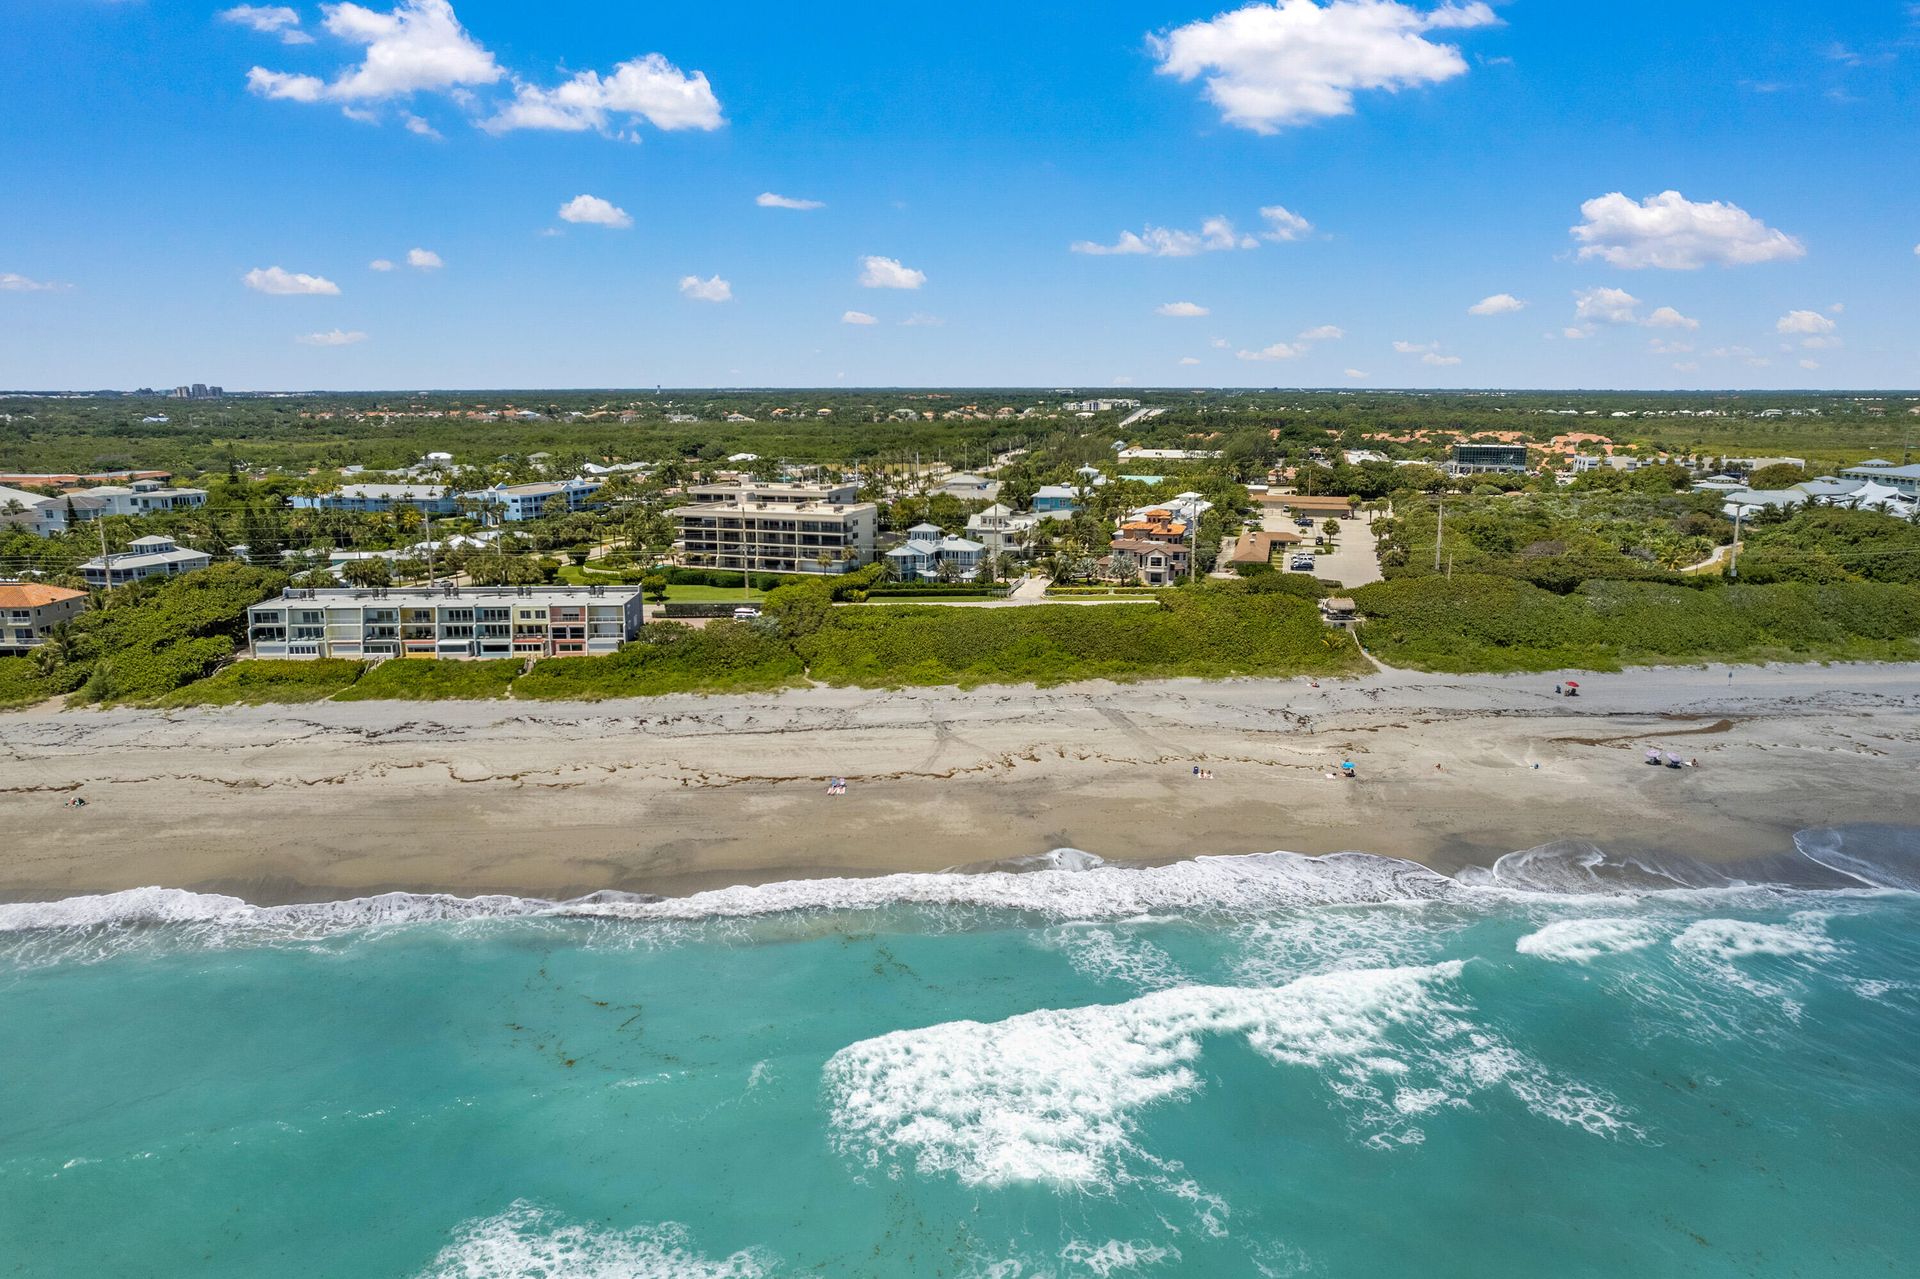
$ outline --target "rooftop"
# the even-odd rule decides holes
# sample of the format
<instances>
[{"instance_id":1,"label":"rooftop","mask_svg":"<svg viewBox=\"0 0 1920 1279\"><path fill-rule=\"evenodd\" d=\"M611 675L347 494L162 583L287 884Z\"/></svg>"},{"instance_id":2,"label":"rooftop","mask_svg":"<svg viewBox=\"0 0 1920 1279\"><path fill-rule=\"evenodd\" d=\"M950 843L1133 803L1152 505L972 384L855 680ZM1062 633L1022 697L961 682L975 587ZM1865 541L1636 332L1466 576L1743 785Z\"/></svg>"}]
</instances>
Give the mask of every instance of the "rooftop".
<instances>
[{"instance_id":1,"label":"rooftop","mask_svg":"<svg viewBox=\"0 0 1920 1279\"><path fill-rule=\"evenodd\" d=\"M0 582L0 608L13 609L23 609L34 608L83 597L85 592L34 582L11 582Z\"/></svg>"}]
</instances>

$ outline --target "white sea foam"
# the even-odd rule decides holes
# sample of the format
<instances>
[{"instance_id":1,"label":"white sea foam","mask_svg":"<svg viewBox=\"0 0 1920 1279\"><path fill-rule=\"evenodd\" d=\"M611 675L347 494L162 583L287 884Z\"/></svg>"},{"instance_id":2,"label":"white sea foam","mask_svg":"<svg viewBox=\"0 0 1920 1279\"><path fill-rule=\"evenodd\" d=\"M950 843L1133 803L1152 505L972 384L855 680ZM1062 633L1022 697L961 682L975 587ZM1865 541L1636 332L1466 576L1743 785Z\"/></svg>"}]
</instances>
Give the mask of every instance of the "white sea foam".
<instances>
[{"instance_id":1,"label":"white sea foam","mask_svg":"<svg viewBox=\"0 0 1920 1279\"><path fill-rule=\"evenodd\" d=\"M1103 1279L1121 1272L1134 1272L1169 1261L1179 1262L1181 1255L1178 1249L1141 1240L1124 1240L1110 1239L1096 1246L1077 1239L1069 1242L1061 1251L1060 1259L1068 1267L1090 1273Z\"/></svg>"},{"instance_id":2,"label":"white sea foam","mask_svg":"<svg viewBox=\"0 0 1920 1279\"><path fill-rule=\"evenodd\" d=\"M1787 1014L1797 1021L1802 1005L1796 1000L1784 997L1788 988L1781 980L1770 980L1755 973L1746 961L1758 959L1789 959L1803 965L1816 964L1838 953L1839 948L1825 933L1826 914L1812 911L1795 913L1785 925L1724 918L1701 919L1689 925L1671 944L1682 957L1730 985L1760 996L1783 996L1782 1005Z\"/></svg>"},{"instance_id":3,"label":"white sea foam","mask_svg":"<svg viewBox=\"0 0 1920 1279\"><path fill-rule=\"evenodd\" d=\"M1659 939L1650 921L1616 918L1558 920L1520 939L1515 946L1519 953L1568 962L1586 963L1604 955L1635 951L1652 945Z\"/></svg>"},{"instance_id":4,"label":"white sea foam","mask_svg":"<svg viewBox=\"0 0 1920 1279\"><path fill-rule=\"evenodd\" d=\"M718 1260L696 1252L684 1227L671 1223L614 1231L556 1220L551 1213L525 1201L517 1201L503 1213L467 1223L429 1265L419 1279L760 1279L771 1272L772 1261L757 1251L742 1251Z\"/></svg>"},{"instance_id":5,"label":"white sea foam","mask_svg":"<svg viewBox=\"0 0 1920 1279\"><path fill-rule=\"evenodd\" d=\"M1062 953L1077 972L1093 980L1116 981L1140 990L1162 989L1182 984L1187 981L1179 966L1165 950L1149 941L1125 936L1110 927L1071 925L1049 930L1036 936L1036 943Z\"/></svg>"},{"instance_id":6,"label":"white sea foam","mask_svg":"<svg viewBox=\"0 0 1920 1279\"><path fill-rule=\"evenodd\" d=\"M1089 1188L1109 1186L1124 1175L1140 1112L1157 1103L1186 1096L1201 1085L1196 1065L1208 1035L1238 1035L1270 1061L1312 1069L1381 1145L1420 1140L1408 1117L1434 1107L1431 1089L1457 1101L1478 1087L1504 1084L1538 1113L1568 1122L1522 1095L1516 1080L1549 1089L1545 1074L1510 1049L1499 1070L1477 1078L1477 1056L1504 1046L1471 1028L1449 993L1463 968L1460 960L1422 967L1350 971L1310 976L1277 988L1184 987L1151 993L1123 1004L1030 1012L995 1023L960 1021L895 1032L852 1045L833 1056L825 1068L836 1145L847 1157L896 1175L909 1166L922 1174L951 1174L967 1185L1035 1182ZM1412 1095L1404 1108L1395 1099L1404 1089Z\"/></svg>"}]
</instances>

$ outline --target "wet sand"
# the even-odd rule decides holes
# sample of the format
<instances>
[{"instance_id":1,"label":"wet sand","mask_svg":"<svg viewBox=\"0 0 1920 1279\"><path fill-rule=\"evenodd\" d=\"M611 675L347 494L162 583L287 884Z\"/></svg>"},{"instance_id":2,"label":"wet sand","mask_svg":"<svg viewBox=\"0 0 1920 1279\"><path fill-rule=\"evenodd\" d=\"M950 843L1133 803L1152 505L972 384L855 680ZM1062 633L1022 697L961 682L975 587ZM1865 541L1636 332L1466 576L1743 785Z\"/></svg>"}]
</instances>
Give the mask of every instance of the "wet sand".
<instances>
[{"instance_id":1,"label":"wet sand","mask_svg":"<svg viewBox=\"0 0 1920 1279\"><path fill-rule=\"evenodd\" d=\"M1559 839L1586 839L1618 852L1662 850L1728 860L1784 852L1797 829L1859 821L1920 822L1920 666L1681 668L1583 676L1580 699L1553 697L1554 677L1422 676L1389 671L1350 681L1240 681L914 691L830 690L725 698L678 697L606 703L356 703L193 711L37 711L0 716L0 900L36 900L154 885L231 893L259 903L335 899L394 889L562 897L603 889L663 893L821 875L921 871L1076 847L1110 858L1162 862L1199 854L1357 850L1411 858L1447 871ZM1651 769L1640 762L1647 746L1699 758L1699 769ZM1344 758L1357 764L1357 781L1328 777ZM847 796L824 793L833 775L850 780Z\"/></svg>"}]
</instances>

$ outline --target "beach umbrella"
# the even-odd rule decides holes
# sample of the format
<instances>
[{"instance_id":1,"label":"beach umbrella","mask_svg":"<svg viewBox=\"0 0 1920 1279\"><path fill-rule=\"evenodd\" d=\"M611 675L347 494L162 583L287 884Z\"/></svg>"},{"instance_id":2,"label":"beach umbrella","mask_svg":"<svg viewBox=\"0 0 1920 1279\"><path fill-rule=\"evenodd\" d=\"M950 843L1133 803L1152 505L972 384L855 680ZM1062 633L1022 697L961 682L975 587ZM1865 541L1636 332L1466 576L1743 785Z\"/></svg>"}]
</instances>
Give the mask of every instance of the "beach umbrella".
<instances>
[{"instance_id":1,"label":"beach umbrella","mask_svg":"<svg viewBox=\"0 0 1920 1279\"><path fill-rule=\"evenodd\" d=\"M1576 689L1580 687L1580 684L1576 681L1570 680L1566 682L1566 687Z\"/></svg>"}]
</instances>

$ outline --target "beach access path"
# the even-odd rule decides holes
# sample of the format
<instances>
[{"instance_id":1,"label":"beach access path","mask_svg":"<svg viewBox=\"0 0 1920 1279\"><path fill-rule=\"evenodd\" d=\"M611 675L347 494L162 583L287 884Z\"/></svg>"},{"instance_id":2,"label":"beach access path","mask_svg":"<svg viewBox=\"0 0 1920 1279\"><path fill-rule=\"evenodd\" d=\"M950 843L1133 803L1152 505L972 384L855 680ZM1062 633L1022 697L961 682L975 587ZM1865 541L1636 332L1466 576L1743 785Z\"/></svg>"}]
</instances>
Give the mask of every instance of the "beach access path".
<instances>
[{"instance_id":1,"label":"beach access path","mask_svg":"<svg viewBox=\"0 0 1920 1279\"><path fill-rule=\"evenodd\" d=\"M179 711L30 711L0 717L0 899L32 900L150 885L227 891L257 901L331 899L393 889L564 896L602 889L674 893L733 883L946 867L1078 846L1108 858L1162 862L1200 854L1358 850L1414 858L1448 870L1559 839L1588 839L1617 851L1680 849L1706 856L1747 857L1785 850L1797 829L1856 821L1920 822L1920 665L1636 669L1621 675L1580 674L1581 698L1555 697L1556 676L1432 676L1390 670L1348 680L1247 680L888 691L818 688L774 695L640 699L596 704L375 702ZM1649 747L1699 758L1698 769L1645 768ZM824 794L831 776L849 779L846 796ZM1327 777L1350 758L1359 780Z\"/></svg>"}]
</instances>

